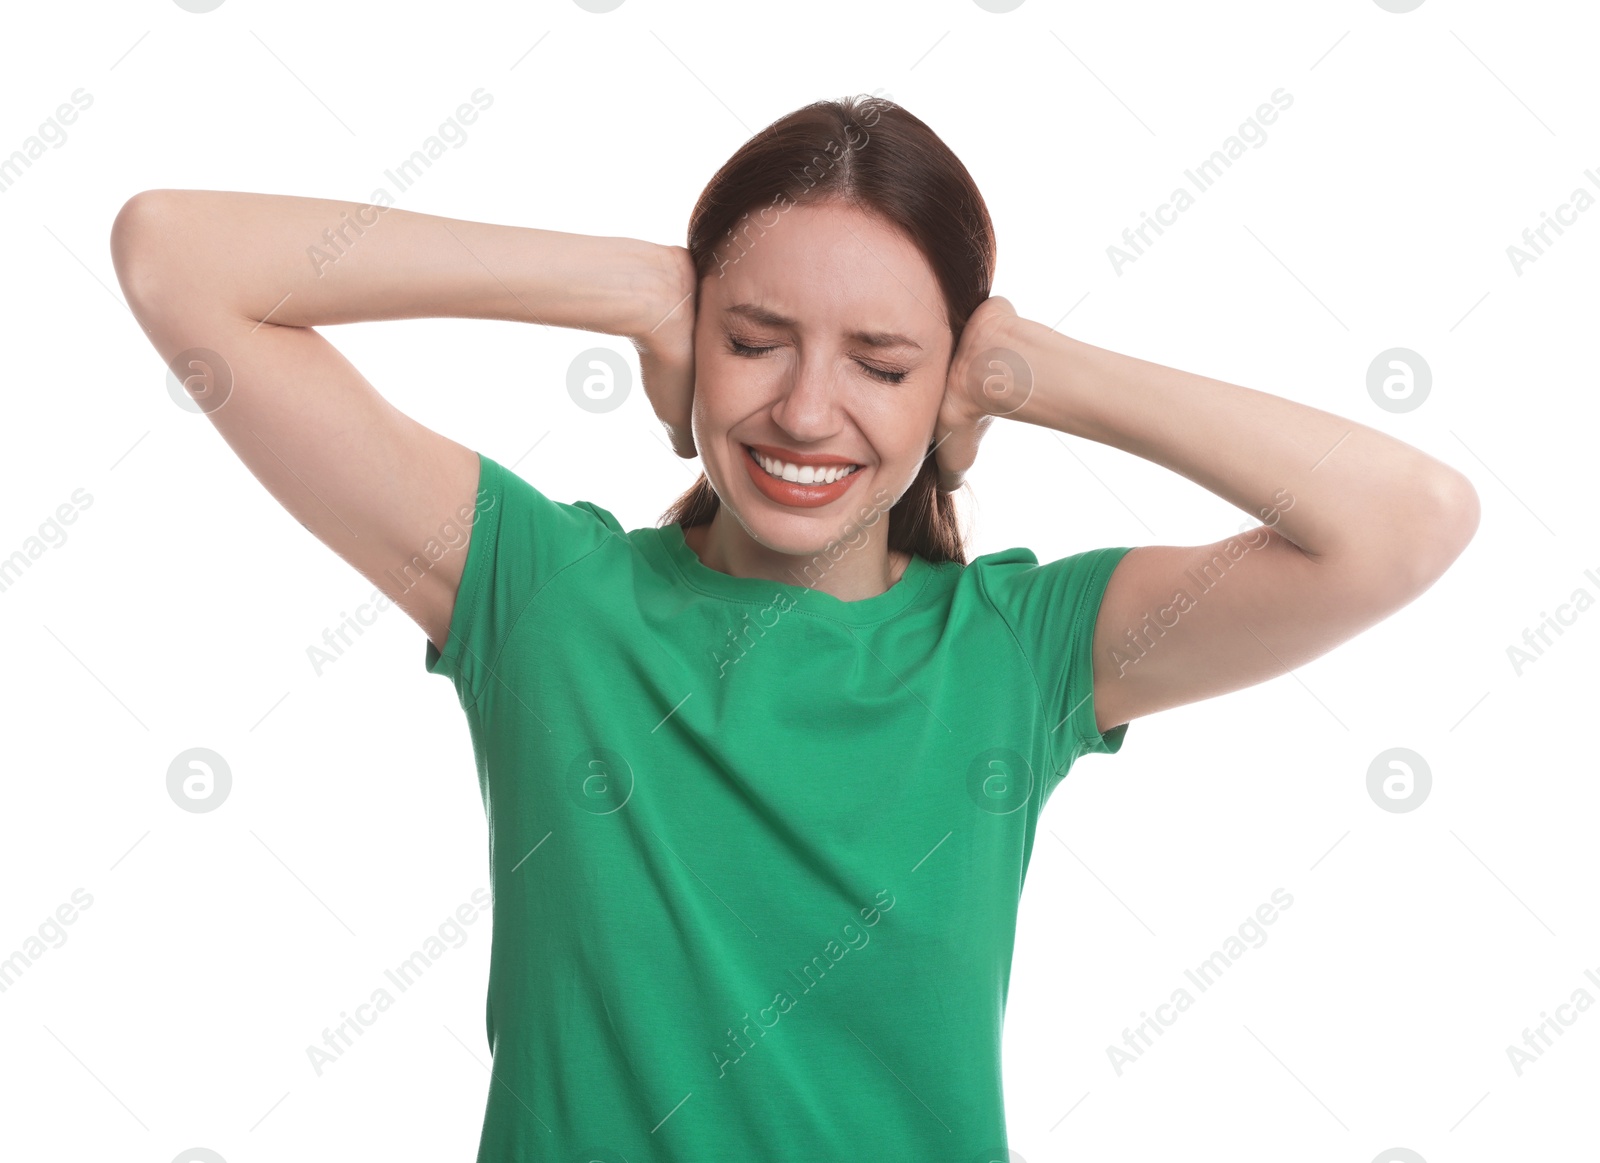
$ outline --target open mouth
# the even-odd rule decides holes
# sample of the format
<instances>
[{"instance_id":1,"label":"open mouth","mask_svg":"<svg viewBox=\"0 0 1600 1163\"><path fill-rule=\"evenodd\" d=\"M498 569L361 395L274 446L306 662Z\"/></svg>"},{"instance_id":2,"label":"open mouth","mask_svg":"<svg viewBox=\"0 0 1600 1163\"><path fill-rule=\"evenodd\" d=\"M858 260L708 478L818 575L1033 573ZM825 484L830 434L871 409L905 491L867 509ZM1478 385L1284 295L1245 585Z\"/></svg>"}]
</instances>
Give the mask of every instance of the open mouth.
<instances>
[{"instance_id":1,"label":"open mouth","mask_svg":"<svg viewBox=\"0 0 1600 1163\"><path fill-rule=\"evenodd\" d=\"M764 456L746 444L747 454L768 476L791 484L810 485L816 487L825 487L861 470L861 465L837 466L821 466L799 465Z\"/></svg>"}]
</instances>

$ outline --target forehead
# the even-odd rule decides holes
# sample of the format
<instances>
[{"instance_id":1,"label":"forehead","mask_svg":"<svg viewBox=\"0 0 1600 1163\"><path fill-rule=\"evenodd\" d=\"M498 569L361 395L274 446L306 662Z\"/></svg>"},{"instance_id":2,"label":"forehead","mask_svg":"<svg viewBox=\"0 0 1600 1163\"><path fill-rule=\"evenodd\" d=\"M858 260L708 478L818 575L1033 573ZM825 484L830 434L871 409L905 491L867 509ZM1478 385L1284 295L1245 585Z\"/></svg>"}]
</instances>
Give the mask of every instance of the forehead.
<instances>
[{"instance_id":1,"label":"forehead","mask_svg":"<svg viewBox=\"0 0 1600 1163\"><path fill-rule=\"evenodd\" d=\"M732 304L756 304L772 313L795 320L799 328L871 327L897 330L927 342L947 329L942 293L930 267L916 246L892 225L857 208L827 203L768 207L739 220L736 238L726 238L716 249L723 266L706 277L702 303L721 310Z\"/></svg>"}]
</instances>

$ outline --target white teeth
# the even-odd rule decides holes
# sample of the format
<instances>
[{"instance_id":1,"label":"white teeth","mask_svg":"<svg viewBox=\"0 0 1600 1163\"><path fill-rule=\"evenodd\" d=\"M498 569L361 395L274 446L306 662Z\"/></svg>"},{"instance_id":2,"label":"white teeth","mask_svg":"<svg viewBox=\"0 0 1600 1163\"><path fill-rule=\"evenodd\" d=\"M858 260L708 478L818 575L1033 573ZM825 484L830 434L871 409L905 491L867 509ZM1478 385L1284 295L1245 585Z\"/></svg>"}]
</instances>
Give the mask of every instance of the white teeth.
<instances>
[{"instance_id":1,"label":"white teeth","mask_svg":"<svg viewBox=\"0 0 1600 1163\"><path fill-rule=\"evenodd\" d=\"M752 449L748 449L751 456L770 475L795 483L824 485L832 483L858 470L859 466L835 466L821 467L808 465L800 466L762 456Z\"/></svg>"}]
</instances>

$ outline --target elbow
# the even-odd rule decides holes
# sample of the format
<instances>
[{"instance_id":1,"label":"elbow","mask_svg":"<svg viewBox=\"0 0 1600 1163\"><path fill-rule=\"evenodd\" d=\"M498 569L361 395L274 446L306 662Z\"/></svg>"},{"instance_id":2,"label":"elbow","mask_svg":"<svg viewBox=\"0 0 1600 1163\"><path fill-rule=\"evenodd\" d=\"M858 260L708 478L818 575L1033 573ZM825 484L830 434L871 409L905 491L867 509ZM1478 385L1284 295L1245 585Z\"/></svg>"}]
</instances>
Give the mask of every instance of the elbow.
<instances>
[{"instance_id":1,"label":"elbow","mask_svg":"<svg viewBox=\"0 0 1600 1163\"><path fill-rule=\"evenodd\" d=\"M162 243L173 214L173 204L179 195L178 191L156 189L139 192L124 203L113 221L110 234L110 249L114 268L131 310L143 322L146 313L159 298L158 284L162 277L161 255L166 248Z\"/></svg>"},{"instance_id":2,"label":"elbow","mask_svg":"<svg viewBox=\"0 0 1600 1163\"><path fill-rule=\"evenodd\" d=\"M1444 468L1430 478L1426 487L1424 503L1419 506L1405 558L1409 565L1403 597L1406 602L1415 598L1435 584L1465 550L1479 527L1481 513L1478 495L1470 480L1454 468Z\"/></svg>"},{"instance_id":3,"label":"elbow","mask_svg":"<svg viewBox=\"0 0 1600 1163\"><path fill-rule=\"evenodd\" d=\"M1475 535L1480 523L1481 511L1478 495L1470 480L1457 470L1451 469L1445 475L1438 492L1441 520L1446 536L1453 548L1450 557L1451 562L1463 551Z\"/></svg>"},{"instance_id":4,"label":"elbow","mask_svg":"<svg viewBox=\"0 0 1600 1163\"><path fill-rule=\"evenodd\" d=\"M1343 583L1384 616L1412 602L1436 583L1464 551L1477 531L1480 519L1479 497L1469 479L1455 469L1442 467L1407 489L1412 503L1403 509L1391 508L1384 532L1371 538L1358 558L1347 559Z\"/></svg>"},{"instance_id":5,"label":"elbow","mask_svg":"<svg viewBox=\"0 0 1600 1163\"><path fill-rule=\"evenodd\" d=\"M1430 492L1431 544L1434 550L1435 571L1430 581L1436 580L1460 555L1471 541L1479 526L1481 515L1480 502L1474 486L1465 475L1454 469L1445 469L1438 477Z\"/></svg>"}]
</instances>

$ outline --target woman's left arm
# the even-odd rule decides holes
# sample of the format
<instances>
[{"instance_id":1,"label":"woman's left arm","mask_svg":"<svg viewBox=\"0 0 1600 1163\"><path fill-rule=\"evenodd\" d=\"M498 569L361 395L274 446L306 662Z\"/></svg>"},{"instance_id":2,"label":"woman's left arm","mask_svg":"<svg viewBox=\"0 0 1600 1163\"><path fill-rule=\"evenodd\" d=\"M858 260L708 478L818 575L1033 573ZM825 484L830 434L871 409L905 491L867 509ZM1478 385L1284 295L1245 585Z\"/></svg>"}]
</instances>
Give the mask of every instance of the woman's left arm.
<instances>
[{"instance_id":1,"label":"woman's left arm","mask_svg":"<svg viewBox=\"0 0 1600 1163\"><path fill-rule=\"evenodd\" d=\"M951 385L971 385L956 401L967 422L952 424L949 408L941 414L940 437L954 442L940 466L965 472L983 429L997 414L1108 444L1178 472L1263 522L1260 526L1207 546L1136 546L1122 559L1107 584L1094 634L1094 700L1098 729L1282 676L1400 609L1429 588L1461 553L1478 528L1478 495L1465 475L1404 442L1353 421L1290 400L1091 346L1016 315L1006 300L989 300L973 317L951 370ZM1009 390L983 392L985 378Z\"/></svg>"}]
</instances>

